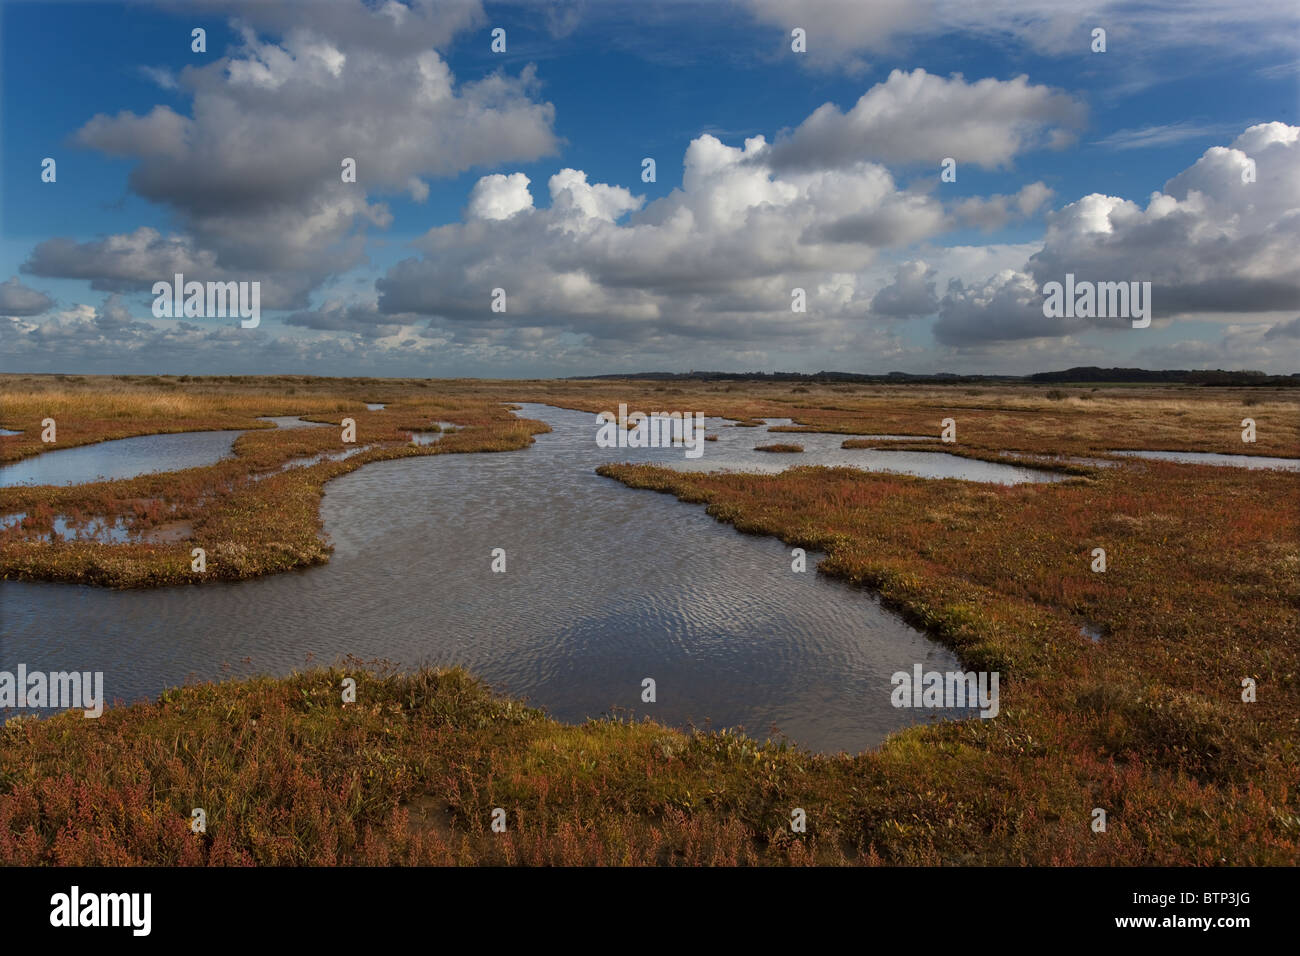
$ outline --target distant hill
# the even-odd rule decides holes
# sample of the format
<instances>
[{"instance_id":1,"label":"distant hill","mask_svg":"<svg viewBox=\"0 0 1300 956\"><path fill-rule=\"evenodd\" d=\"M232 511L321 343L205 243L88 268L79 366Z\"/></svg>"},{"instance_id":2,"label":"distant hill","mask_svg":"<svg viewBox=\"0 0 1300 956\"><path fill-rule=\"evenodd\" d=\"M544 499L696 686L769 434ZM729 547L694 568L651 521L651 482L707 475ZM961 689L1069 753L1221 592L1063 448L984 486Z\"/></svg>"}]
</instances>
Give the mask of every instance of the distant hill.
<instances>
[{"instance_id":1,"label":"distant hill","mask_svg":"<svg viewBox=\"0 0 1300 956\"><path fill-rule=\"evenodd\" d=\"M1007 375L961 375L947 372L916 374L895 371L881 375L826 371L816 373L691 371L686 373L658 372L615 373L590 376L572 376L568 380L624 379L660 381L759 381L809 383L900 383L923 384L1007 383L1056 384L1084 383L1131 384L1180 384L1206 386L1247 386L1300 387L1300 372L1289 375L1272 375L1252 370L1149 370L1134 368L1075 367L1067 370L1035 373L1023 376Z\"/></svg>"}]
</instances>

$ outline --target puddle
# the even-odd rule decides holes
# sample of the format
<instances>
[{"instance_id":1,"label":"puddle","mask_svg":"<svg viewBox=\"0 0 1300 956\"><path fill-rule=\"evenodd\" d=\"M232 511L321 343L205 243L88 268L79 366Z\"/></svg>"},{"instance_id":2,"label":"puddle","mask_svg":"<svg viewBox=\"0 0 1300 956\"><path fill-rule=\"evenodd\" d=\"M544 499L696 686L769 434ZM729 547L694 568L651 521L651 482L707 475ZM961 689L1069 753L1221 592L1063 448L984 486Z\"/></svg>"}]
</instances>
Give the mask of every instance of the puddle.
<instances>
[{"instance_id":1,"label":"puddle","mask_svg":"<svg viewBox=\"0 0 1300 956\"><path fill-rule=\"evenodd\" d=\"M242 431L223 430L140 436L50 451L0 467L0 487L78 484L97 481L127 479L150 473L172 471L210 465L231 456L233 442Z\"/></svg>"},{"instance_id":2,"label":"puddle","mask_svg":"<svg viewBox=\"0 0 1300 956\"><path fill-rule=\"evenodd\" d=\"M20 435L24 432L17 430L13 430L4 428L0 428L0 437L7 437Z\"/></svg>"},{"instance_id":3,"label":"puddle","mask_svg":"<svg viewBox=\"0 0 1300 956\"><path fill-rule=\"evenodd\" d=\"M258 481L294 468L306 467L332 461L341 461L378 446L372 444L351 448L337 452L323 452L316 455L295 458L281 464L276 470L251 476L251 480Z\"/></svg>"},{"instance_id":4,"label":"puddle","mask_svg":"<svg viewBox=\"0 0 1300 956\"><path fill-rule=\"evenodd\" d=\"M192 523L188 521L171 521L136 532L130 531L127 517L119 516L111 522L102 518L95 518L74 526L66 516L56 516L52 522L53 531L59 538L106 543L127 543L133 541L157 543L170 543L187 540L193 533ZM7 530L19 524L26 516L25 512L0 516L0 530ZM49 537L49 532L36 533L30 535L30 539L45 539Z\"/></svg>"},{"instance_id":5,"label":"puddle","mask_svg":"<svg viewBox=\"0 0 1300 956\"><path fill-rule=\"evenodd\" d=\"M367 410L372 411L386 410L386 404L382 403L366 403Z\"/></svg>"},{"instance_id":6,"label":"puddle","mask_svg":"<svg viewBox=\"0 0 1300 956\"><path fill-rule=\"evenodd\" d=\"M1095 467L1116 467L1122 464L1113 460L1094 458L1044 454L1003 450L999 451L998 455L1056 464L1070 464Z\"/></svg>"},{"instance_id":7,"label":"puddle","mask_svg":"<svg viewBox=\"0 0 1300 956\"><path fill-rule=\"evenodd\" d=\"M450 422L438 421L431 423L438 427L439 431L412 431L410 443L416 445L431 445L437 443L446 434L456 432L460 427Z\"/></svg>"},{"instance_id":8,"label":"puddle","mask_svg":"<svg viewBox=\"0 0 1300 956\"><path fill-rule=\"evenodd\" d=\"M1241 467L1251 469L1277 469L1293 471L1300 471L1300 459L1213 453L1158 451L1113 450L1107 453L1113 455L1183 463Z\"/></svg>"},{"instance_id":9,"label":"puddle","mask_svg":"<svg viewBox=\"0 0 1300 956\"><path fill-rule=\"evenodd\" d=\"M257 420L271 422L280 428L286 429L304 427L339 427L326 423L310 421L294 416L260 416Z\"/></svg>"},{"instance_id":10,"label":"puddle","mask_svg":"<svg viewBox=\"0 0 1300 956\"><path fill-rule=\"evenodd\" d=\"M131 478L150 473L174 471L210 465L232 456L233 442L243 431L223 430L152 435L108 441L66 449L56 449L0 468L0 487L40 485L64 485ZM328 423L312 422L293 416L263 416L258 420L273 422L279 429L337 427ZM293 467L316 462L311 457L291 461L282 467Z\"/></svg>"},{"instance_id":11,"label":"puddle","mask_svg":"<svg viewBox=\"0 0 1300 956\"><path fill-rule=\"evenodd\" d=\"M795 424L793 420L788 418L780 419L774 418L763 420L768 427L768 431L778 434L795 435L820 434L825 435L837 435L846 440L899 441L928 441L935 440L936 436L932 435L865 434L841 432L826 432L804 431L805 426ZM799 429L794 431L784 431L787 428Z\"/></svg>"},{"instance_id":12,"label":"puddle","mask_svg":"<svg viewBox=\"0 0 1300 956\"><path fill-rule=\"evenodd\" d=\"M628 448L608 449L612 461L651 462L679 471L777 474L794 467L811 466L850 467L865 471L905 474L934 479L951 478L997 484L1044 483L1067 480L1069 476L1038 469L972 459L941 452L882 449L843 449L844 433L792 432L772 432L771 427L790 422L790 419L773 419L756 429L742 428L730 419L705 418L706 440L701 457L686 459L679 441L670 449ZM755 445L798 444L804 448L802 453L776 453L756 449ZM595 415L589 415L593 445L596 432ZM630 438L641 431L635 428L627 433ZM916 436L896 436L901 439L910 439ZM650 415L663 421L662 416Z\"/></svg>"},{"instance_id":13,"label":"puddle","mask_svg":"<svg viewBox=\"0 0 1300 956\"><path fill-rule=\"evenodd\" d=\"M842 434L845 440L894 441L929 441L934 440L934 436L905 435L880 434L854 435L848 435L845 433L835 433ZM797 432L787 432L784 434L802 434Z\"/></svg>"},{"instance_id":14,"label":"puddle","mask_svg":"<svg viewBox=\"0 0 1300 956\"><path fill-rule=\"evenodd\" d=\"M104 519L92 519L79 526L72 527L64 516L58 516L53 521L53 532L61 538L98 541L106 543L125 543L132 539L124 517L118 517L111 523Z\"/></svg>"},{"instance_id":15,"label":"puddle","mask_svg":"<svg viewBox=\"0 0 1300 956\"><path fill-rule=\"evenodd\" d=\"M843 449L844 433L772 432L773 425L788 423L790 419L770 419L768 425L753 429L731 430L726 419L710 418L705 420L707 433L718 437L705 442L702 457L686 460L680 450L668 454L662 449L609 449L616 461L652 461L679 471L779 473L793 467L810 466L850 467L866 471L905 474L934 479L951 478L998 484L1041 483L1065 480L1068 476L1042 470L965 458L941 452L880 449ZM805 449L802 453L780 454L755 450L755 444L796 443ZM594 416L591 416L593 443L595 433Z\"/></svg>"}]
</instances>

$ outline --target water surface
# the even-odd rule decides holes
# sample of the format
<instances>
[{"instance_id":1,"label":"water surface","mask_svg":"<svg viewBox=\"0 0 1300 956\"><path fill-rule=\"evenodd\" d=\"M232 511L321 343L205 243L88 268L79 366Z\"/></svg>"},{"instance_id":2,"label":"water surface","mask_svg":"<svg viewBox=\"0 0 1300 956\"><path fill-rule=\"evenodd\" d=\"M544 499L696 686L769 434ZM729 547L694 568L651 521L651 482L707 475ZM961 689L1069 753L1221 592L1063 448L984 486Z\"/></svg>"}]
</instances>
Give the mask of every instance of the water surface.
<instances>
[{"instance_id":1,"label":"water surface","mask_svg":"<svg viewBox=\"0 0 1300 956\"><path fill-rule=\"evenodd\" d=\"M21 582L0 583L0 669L103 670L108 696L131 701L193 678L288 671L350 654L414 664L461 665L506 693L527 697L564 721L579 721L617 708L677 725L742 726L760 738L776 728L804 746L825 751L862 750L910 722L932 719L937 712L892 708L890 676L897 671L958 669L953 654L915 630L865 592L818 575L812 553L806 574L791 571L791 550L774 539L744 535L668 495L633 490L593 472L605 460L681 461L682 449L597 449L592 415L530 404L517 414L545 421L555 429L526 450L504 453L430 456L373 463L328 483L322 506L324 526L336 549L328 565L251 581L139 591ZM657 702L642 703L642 680L656 680ZM494 548L506 549L506 573L491 572Z\"/></svg>"},{"instance_id":2,"label":"water surface","mask_svg":"<svg viewBox=\"0 0 1300 956\"><path fill-rule=\"evenodd\" d=\"M290 428L309 427L331 427L330 423L317 422L306 420L296 416L259 416L259 420L266 421L274 423L277 427L286 429Z\"/></svg>"},{"instance_id":3,"label":"water surface","mask_svg":"<svg viewBox=\"0 0 1300 956\"><path fill-rule=\"evenodd\" d=\"M128 479L155 472L179 470L210 465L232 455L232 446L240 430L221 430L140 436L48 451L0 468L0 487L24 485L64 485L106 480Z\"/></svg>"},{"instance_id":4,"label":"water surface","mask_svg":"<svg viewBox=\"0 0 1300 956\"><path fill-rule=\"evenodd\" d=\"M1115 450L1107 453L1118 456L1131 457L1186 463L1241 467L1252 469L1277 469L1295 471L1300 471L1300 459L1245 455L1193 452L1156 451Z\"/></svg>"},{"instance_id":5,"label":"water surface","mask_svg":"<svg viewBox=\"0 0 1300 956\"><path fill-rule=\"evenodd\" d=\"M772 432L771 426L790 424L790 419L769 419L764 427L737 427L722 419L706 419L706 433L718 435L718 440L705 442L703 456L687 460L680 452L664 461L664 466L684 471L778 473L798 466L823 466L850 467L866 471L897 473L936 479L955 478L988 483L1011 484L1060 481L1069 476L1049 471L961 457L940 452L880 449L845 449L841 446L846 437L869 438L891 441L915 436L848 436L836 433L798 432ZM755 446L774 443L802 445L804 452L779 454L754 450Z\"/></svg>"}]
</instances>

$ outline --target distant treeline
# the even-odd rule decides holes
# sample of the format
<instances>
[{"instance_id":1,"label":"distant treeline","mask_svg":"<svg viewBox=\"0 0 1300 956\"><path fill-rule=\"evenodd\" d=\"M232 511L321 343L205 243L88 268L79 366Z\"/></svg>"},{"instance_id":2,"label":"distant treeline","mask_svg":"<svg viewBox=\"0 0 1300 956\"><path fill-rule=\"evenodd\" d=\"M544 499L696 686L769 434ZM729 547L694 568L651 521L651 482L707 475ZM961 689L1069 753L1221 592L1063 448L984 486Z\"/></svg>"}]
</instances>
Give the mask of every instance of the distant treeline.
<instances>
[{"instance_id":1,"label":"distant treeline","mask_svg":"<svg viewBox=\"0 0 1300 956\"><path fill-rule=\"evenodd\" d=\"M1134 368L1075 367L1064 371L1036 373L1026 377L1027 381L1049 383L1090 382L1163 383L1222 386L1300 386L1300 372L1289 375L1269 375L1261 371L1247 370L1236 371L1218 370L1149 370Z\"/></svg>"},{"instance_id":2,"label":"distant treeline","mask_svg":"<svg viewBox=\"0 0 1300 956\"><path fill-rule=\"evenodd\" d=\"M1036 373L1025 376L1003 375L960 375L952 373L916 374L896 372L880 375L825 371L815 373L690 371L686 373L645 372L572 377L568 380L625 379L664 381L761 381L815 384L852 383L910 383L914 384L1019 383L1049 384L1058 383L1085 383L1180 384L1210 386L1245 386L1300 387L1300 373L1288 375L1269 375L1261 371L1191 370L1149 370L1134 368L1075 367L1068 370Z\"/></svg>"}]
</instances>

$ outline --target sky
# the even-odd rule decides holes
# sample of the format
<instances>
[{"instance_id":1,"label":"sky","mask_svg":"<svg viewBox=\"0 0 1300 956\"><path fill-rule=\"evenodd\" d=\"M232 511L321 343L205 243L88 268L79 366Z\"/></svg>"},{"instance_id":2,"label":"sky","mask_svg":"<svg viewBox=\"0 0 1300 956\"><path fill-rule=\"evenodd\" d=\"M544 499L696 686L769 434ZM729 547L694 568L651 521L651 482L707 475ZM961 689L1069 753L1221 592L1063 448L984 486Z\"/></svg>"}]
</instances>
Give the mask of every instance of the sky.
<instances>
[{"instance_id":1,"label":"sky","mask_svg":"<svg viewBox=\"0 0 1300 956\"><path fill-rule=\"evenodd\" d=\"M1139 3L1080 0L712 0L708 2L404 0L163 0L123 3L3 2L0 20L0 372L549 377L660 370L1026 373L1084 365L1300 372L1300 16L1292 0L1147 0ZM155 283L257 282L261 318L255 328L229 315L158 315ZM1150 318L1049 316L1046 287L1069 276L1077 283L1149 284Z\"/></svg>"}]
</instances>

